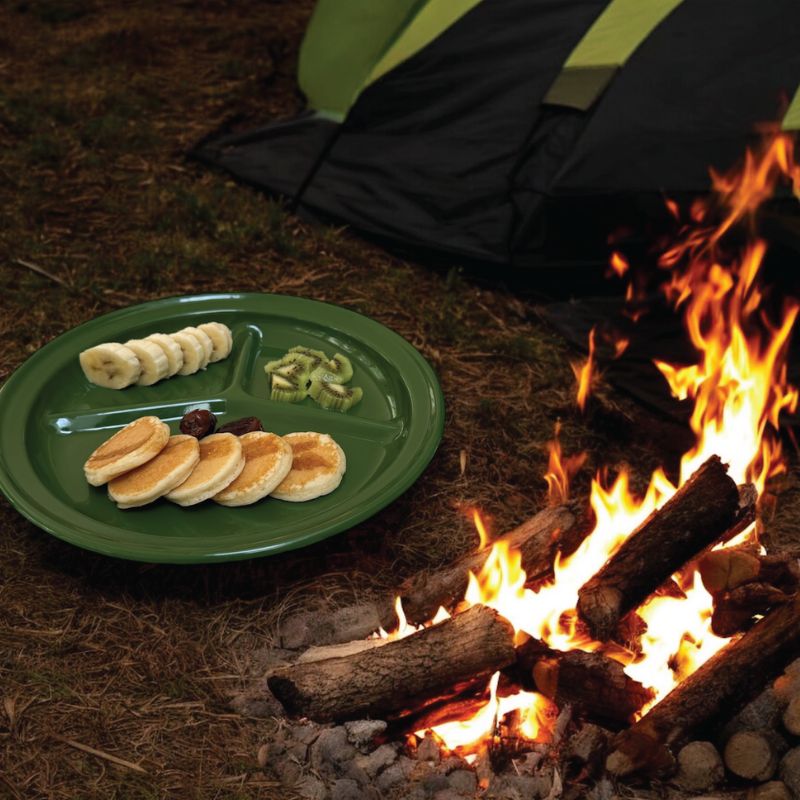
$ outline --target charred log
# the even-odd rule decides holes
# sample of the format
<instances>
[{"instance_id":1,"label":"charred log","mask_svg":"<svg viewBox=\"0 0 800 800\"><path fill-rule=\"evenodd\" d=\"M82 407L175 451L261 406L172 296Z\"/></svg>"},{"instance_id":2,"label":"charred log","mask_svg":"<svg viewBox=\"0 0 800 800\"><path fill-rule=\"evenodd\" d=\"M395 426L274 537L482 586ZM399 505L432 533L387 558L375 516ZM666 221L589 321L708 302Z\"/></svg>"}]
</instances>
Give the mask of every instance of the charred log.
<instances>
[{"instance_id":1,"label":"charred log","mask_svg":"<svg viewBox=\"0 0 800 800\"><path fill-rule=\"evenodd\" d=\"M712 631L718 636L726 638L749 629L756 623L755 615L764 615L771 609L790 601L792 596L767 583L754 582L743 584L715 598L714 609L711 622Z\"/></svg>"},{"instance_id":2,"label":"charred log","mask_svg":"<svg viewBox=\"0 0 800 800\"><path fill-rule=\"evenodd\" d=\"M578 612L588 624L595 638L605 641L613 636L620 618L639 605L674 573L711 543L717 540L734 524L739 506L739 494L736 486L717 456L708 459L663 507L653 513L625 542L614 556L579 591Z\"/></svg>"},{"instance_id":3,"label":"charred log","mask_svg":"<svg viewBox=\"0 0 800 800\"><path fill-rule=\"evenodd\" d=\"M620 777L639 772L655 774L666 772L674 765L673 748L680 747L694 731L721 713L737 710L782 671L783 667L800 653L800 600L796 595L791 602L771 612L740 639L725 647L685 680L630 728L614 737L613 750L606 763L608 771Z\"/></svg>"},{"instance_id":4,"label":"charred log","mask_svg":"<svg viewBox=\"0 0 800 800\"><path fill-rule=\"evenodd\" d=\"M620 663L600 653L590 653L578 650L563 652L550 648L539 640L532 638L517 648L517 661L513 668L514 676L524 688L537 690L560 706L569 703L587 717L615 728L632 721L635 713L653 697L652 692L625 674Z\"/></svg>"},{"instance_id":5,"label":"charred log","mask_svg":"<svg viewBox=\"0 0 800 800\"><path fill-rule=\"evenodd\" d=\"M513 530L495 539L508 542L511 548L521 552L521 566L526 571L528 585L539 582L551 576L556 554L560 551L571 552L576 548L585 532L578 529L574 513L564 506L543 510ZM487 547L463 557L443 567L414 575L401 586L399 591L407 619L414 624L421 624L431 619L440 606L452 607L462 599L467 588L469 570L476 574L482 568L491 550L491 542Z\"/></svg>"},{"instance_id":6,"label":"charred log","mask_svg":"<svg viewBox=\"0 0 800 800\"><path fill-rule=\"evenodd\" d=\"M474 606L465 612L402 639L346 656L289 665L273 671L267 678L268 686L290 715L307 717L320 722L335 721L365 717L383 718L423 707L433 701L462 693L469 684L485 683L493 672L515 662L514 633L511 624L490 608Z\"/></svg>"}]
</instances>

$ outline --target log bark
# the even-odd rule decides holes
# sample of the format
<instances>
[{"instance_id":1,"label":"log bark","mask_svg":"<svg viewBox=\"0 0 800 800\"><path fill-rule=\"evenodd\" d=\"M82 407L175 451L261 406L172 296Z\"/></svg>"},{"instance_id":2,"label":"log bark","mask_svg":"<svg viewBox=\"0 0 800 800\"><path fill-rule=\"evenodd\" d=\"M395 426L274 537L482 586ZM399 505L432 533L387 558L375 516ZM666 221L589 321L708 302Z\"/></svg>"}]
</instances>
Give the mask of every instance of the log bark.
<instances>
[{"instance_id":1,"label":"log bark","mask_svg":"<svg viewBox=\"0 0 800 800\"><path fill-rule=\"evenodd\" d=\"M607 771L621 777L638 772L656 774L668 771L674 764L672 749L685 743L693 731L722 713L730 713L738 709L781 672L785 665L800 653L800 598L796 597L791 602L771 612L740 639L726 646L679 685L629 729L619 734L614 740L613 750L606 763Z\"/></svg>"},{"instance_id":2,"label":"log bark","mask_svg":"<svg viewBox=\"0 0 800 800\"><path fill-rule=\"evenodd\" d=\"M474 606L465 612L402 639L347 656L285 666L273 671L267 678L268 686L290 715L307 717L319 722L336 721L369 717L385 719L425 705L438 699L459 694L470 684L487 681L493 672L515 662L514 631L509 622L487 607Z\"/></svg>"},{"instance_id":3,"label":"log bark","mask_svg":"<svg viewBox=\"0 0 800 800\"><path fill-rule=\"evenodd\" d=\"M600 571L579 590L578 612L587 623L595 638L605 641L612 637L622 616L638 606L676 571L724 533L734 524L739 506L739 494L736 486L718 457L714 456L706 461L663 507L653 513L625 542Z\"/></svg>"},{"instance_id":4,"label":"log bark","mask_svg":"<svg viewBox=\"0 0 800 800\"><path fill-rule=\"evenodd\" d=\"M560 706L569 703L593 720L615 728L633 721L634 714L653 697L652 692L625 674L621 664L598 652L592 653L576 650L565 652L552 649L537 639L531 638L517 648L517 661L513 668L513 675L523 688L537 690Z\"/></svg>"},{"instance_id":5,"label":"log bark","mask_svg":"<svg viewBox=\"0 0 800 800\"><path fill-rule=\"evenodd\" d=\"M749 629L756 623L755 616L765 614L772 608L787 603L792 599L792 595L786 594L770 584L754 582L743 584L715 598L711 626L715 635L726 638Z\"/></svg>"},{"instance_id":6,"label":"log bark","mask_svg":"<svg viewBox=\"0 0 800 800\"><path fill-rule=\"evenodd\" d=\"M400 587L399 592L407 619L414 624L421 624L431 619L441 605L451 608L463 598L468 584L468 572L478 573L488 557L494 541L504 540L521 553L521 564L526 573L529 586L551 576L556 555L559 550L569 553L576 548L586 531L579 530L574 513L566 505L543 510L513 530L495 539L485 548L467 555L446 566L414 575Z\"/></svg>"}]
</instances>

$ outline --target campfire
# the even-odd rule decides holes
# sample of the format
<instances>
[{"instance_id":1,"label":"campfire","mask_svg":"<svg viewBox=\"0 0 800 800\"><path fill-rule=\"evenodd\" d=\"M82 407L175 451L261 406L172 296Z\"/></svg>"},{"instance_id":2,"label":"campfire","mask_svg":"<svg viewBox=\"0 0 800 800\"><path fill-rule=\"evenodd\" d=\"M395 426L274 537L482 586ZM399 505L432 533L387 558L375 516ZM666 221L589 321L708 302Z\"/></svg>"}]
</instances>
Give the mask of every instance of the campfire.
<instances>
[{"instance_id":1,"label":"campfire","mask_svg":"<svg viewBox=\"0 0 800 800\"><path fill-rule=\"evenodd\" d=\"M675 771L677 752L712 721L757 694L800 654L800 571L795 558L767 554L759 542L758 510L767 507L769 482L787 470L778 433L780 414L797 410L798 392L787 380L786 353L800 303L786 299L778 319L766 315L760 273L767 246L755 233L754 214L782 180L800 190L800 168L794 164L791 139L776 134L735 173L713 176L714 197L683 212L670 200L678 235L660 257L666 297L681 314L698 359L690 365L656 363L675 397L693 403L690 423L696 442L681 460L676 481L657 469L644 495L636 496L623 469L610 484L599 476L592 481L589 514L569 502L570 479L583 464L584 454L564 455L557 434L551 444L547 481L551 506L510 533L491 539L477 510L472 515L480 540L479 549L445 568L411 578L400 588L394 606L397 624L361 640L311 649L296 661L271 671L267 685L289 714L323 723L368 719L387 720L381 740L404 741L411 750L433 740L443 755L456 754L470 762L488 751L514 756L565 736L559 725L566 707L573 718L598 723L611 734L594 740L585 759L612 776L663 776ZM579 408L590 402L595 364L595 330L591 331L587 361L574 365ZM725 754L729 769L747 778L754 749L741 744ZM624 254L613 253L610 267L618 277L632 273ZM637 299L633 280L627 297Z\"/></svg>"}]
</instances>

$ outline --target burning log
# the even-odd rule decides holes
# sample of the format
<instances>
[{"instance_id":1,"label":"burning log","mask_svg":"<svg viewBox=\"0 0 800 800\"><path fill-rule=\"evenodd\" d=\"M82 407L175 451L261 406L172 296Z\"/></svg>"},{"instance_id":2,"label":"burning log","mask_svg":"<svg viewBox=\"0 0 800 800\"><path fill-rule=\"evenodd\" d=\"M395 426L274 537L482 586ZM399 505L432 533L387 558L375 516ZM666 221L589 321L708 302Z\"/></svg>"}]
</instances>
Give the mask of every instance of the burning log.
<instances>
[{"instance_id":1,"label":"burning log","mask_svg":"<svg viewBox=\"0 0 800 800\"><path fill-rule=\"evenodd\" d=\"M425 705L438 699L459 694L470 684L481 682L485 684L492 673L515 662L514 633L512 625L487 606L474 606L465 612L402 639L346 656L289 665L273 671L267 678L268 687L291 715L302 716L321 722L367 717L382 718Z\"/></svg>"},{"instance_id":2,"label":"burning log","mask_svg":"<svg viewBox=\"0 0 800 800\"><path fill-rule=\"evenodd\" d=\"M800 653L800 597L795 596L791 602L771 612L740 639L721 650L685 680L630 728L614 737L613 750L606 763L607 771L621 777L637 772L658 773L671 769L674 763L671 749L684 743L692 732L724 709L729 712L745 703L767 683L779 674L785 665Z\"/></svg>"},{"instance_id":3,"label":"burning log","mask_svg":"<svg viewBox=\"0 0 800 800\"><path fill-rule=\"evenodd\" d=\"M632 722L635 713L653 698L653 692L625 674L622 664L598 652L592 653L576 650L564 652L552 649L537 639L531 638L518 648L514 675L524 688L537 690L561 707L568 702L594 720L618 727L622 724Z\"/></svg>"},{"instance_id":4,"label":"burning log","mask_svg":"<svg viewBox=\"0 0 800 800\"><path fill-rule=\"evenodd\" d=\"M604 567L579 590L578 612L589 626L595 638L606 641L613 635L621 617L638 606L676 571L724 533L735 522L740 493L718 457L714 456L706 461L663 507L653 513L625 542Z\"/></svg>"},{"instance_id":5,"label":"burning log","mask_svg":"<svg viewBox=\"0 0 800 800\"><path fill-rule=\"evenodd\" d=\"M764 615L772 608L790 601L792 596L767 583L754 582L740 585L716 598L711 623L712 631L718 636L726 638L748 629L754 625L756 615Z\"/></svg>"},{"instance_id":6,"label":"burning log","mask_svg":"<svg viewBox=\"0 0 800 800\"><path fill-rule=\"evenodd\" d=\"M789 555L763 556L753 552L748 548L737 547L709 552L699 560L698 567L705 588L713 595L720 595L733 590L745 584L754 583L768 584L786 593L794 593L800 584L800 569L796 557Z\"/></svg>"},{"instance_id":7,"label":"burning log","mask_svg":"<svg viewBox=\"0 0 800 800\"><path fill-rule=\"evenodd\" d=\"M569 553L576 548L582 537L577 525L575 515L566 506L544 509L516 528L493 541L508 541L510 548L521 552L521 566L526 572L528 584L538 582L552 575L554 561L559 550ZM432 618L440 606L451 607L462 599L467 588L469 571L477 574L486 562L492 547L491 542L487 547L463 557L442 568L414 575L401 586L399 592L407 619L414 624L422 624Z\"/></svg>"}]
</instances>

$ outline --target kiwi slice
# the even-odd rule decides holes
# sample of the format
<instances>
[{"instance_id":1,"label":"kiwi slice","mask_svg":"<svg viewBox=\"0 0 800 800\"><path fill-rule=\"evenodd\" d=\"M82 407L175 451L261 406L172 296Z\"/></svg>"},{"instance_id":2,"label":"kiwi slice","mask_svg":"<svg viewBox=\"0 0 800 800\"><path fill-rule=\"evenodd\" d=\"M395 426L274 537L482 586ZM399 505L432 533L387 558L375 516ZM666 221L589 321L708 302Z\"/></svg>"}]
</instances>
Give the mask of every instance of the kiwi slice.
<instances>
[{"instance_id":1,"label":"kiwi slice","mask_svg":"<svg viewBox=\"0 0 800 800\"><path fill-rule=\"evenodd\" d=\"M316 379L327 382L332 382L342 384L346 383L353 377L353 371L351 363L348 358L338 353L330 359L324 362L313 371L311 375L312 380Z\"/></svg>"},{"instance_id":2,"label":"kiwi slice","mask_svg":"<svg viewBox=\"0 0 800 800\"><path fill-rule=\"evenodd\" d=\"M277 375L289 379L299 387L305 387L309 379L309 373L306 365L300 362L291 362L276 367L272 372L273 375Z\"/></svg>"},{"instance_id":3,"label":"kiwi slice","mask_svg":"<svg viewBox=\"0 0 800 800\"><path fill-rule=\"evenodd\" d=\"M320 406L330 410L347 411L362 399L363 391L360 387L350 387L339 383L316 380L312 380L309 392Z\"/></svg>"},{"instance_id":4,"label":"kiwi slice","mask_svg":"<svg viewBox=\"0 0 800 800\"><path fill-rule=\"evenodd\" d=\"M298 402L304 399L307 395L307 391L304 384L300 385L289 378L273 373L271 377L271 390L270 399L285 402Z\"/></svg>"},{"instance_id":5,"label":"kiwi slice","mask_svg":"<svg viewBox=\"0 0 800 800\"><path fill-rule=\"evenodd\" d=\"M312 349L302 346L296 346L289 349L288 353L284 358L292 358L297 359L298 357L306 361L309 367L309 371L314 370L324 362L328 360L326 354L321 351Z\"/></svg>"}]
</instances>

